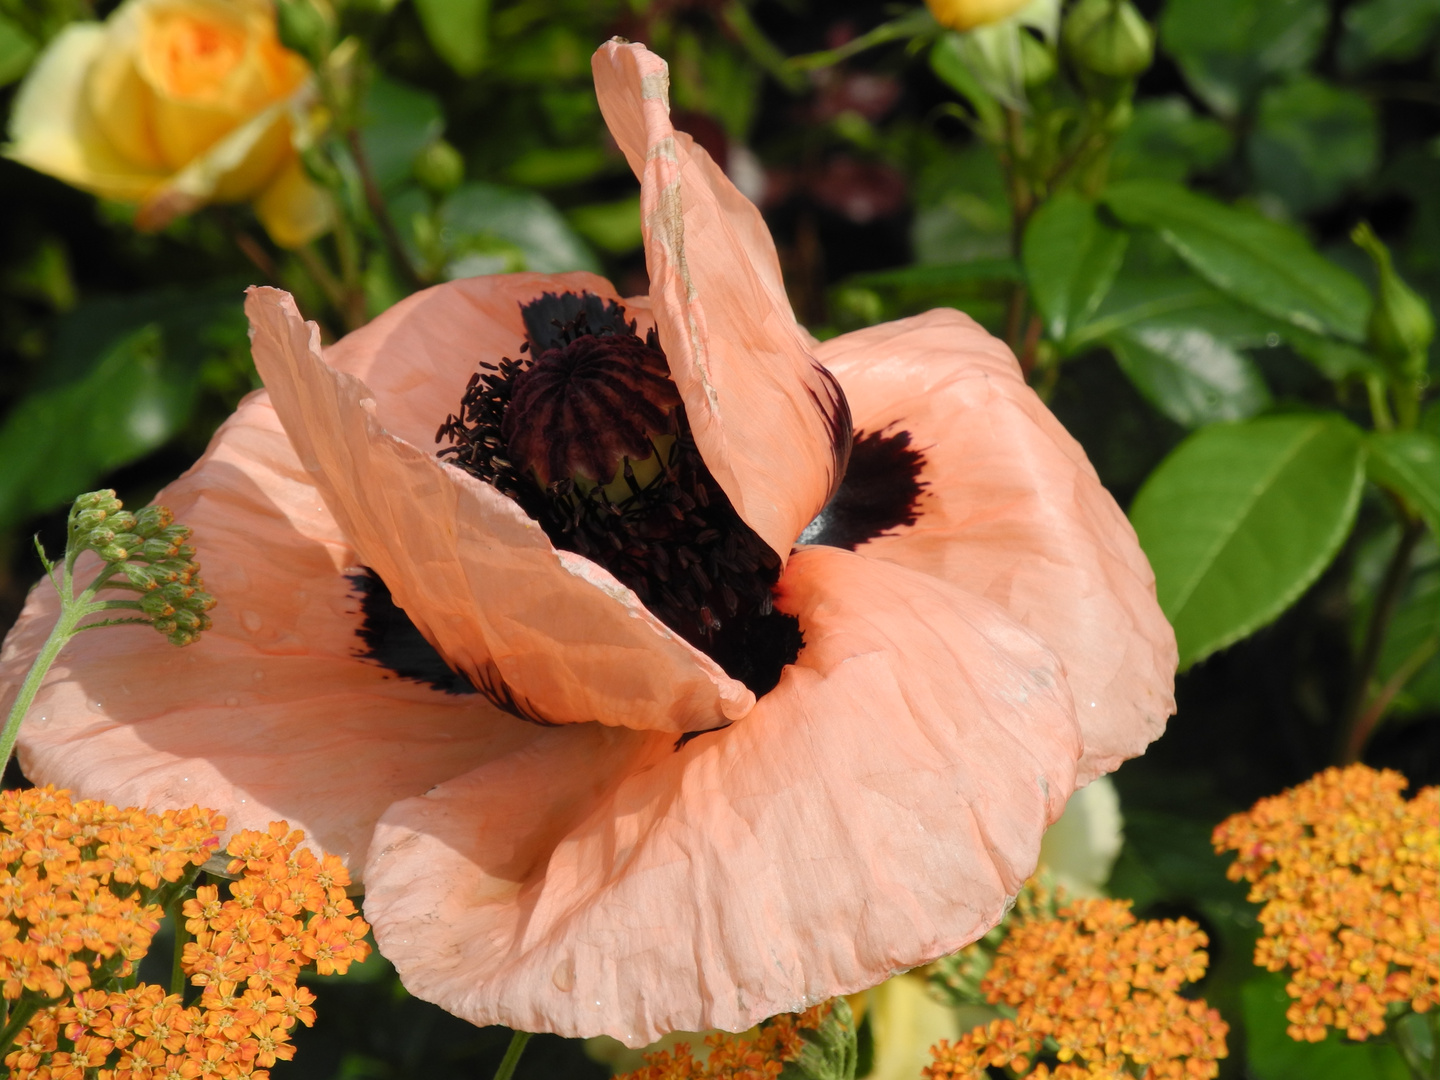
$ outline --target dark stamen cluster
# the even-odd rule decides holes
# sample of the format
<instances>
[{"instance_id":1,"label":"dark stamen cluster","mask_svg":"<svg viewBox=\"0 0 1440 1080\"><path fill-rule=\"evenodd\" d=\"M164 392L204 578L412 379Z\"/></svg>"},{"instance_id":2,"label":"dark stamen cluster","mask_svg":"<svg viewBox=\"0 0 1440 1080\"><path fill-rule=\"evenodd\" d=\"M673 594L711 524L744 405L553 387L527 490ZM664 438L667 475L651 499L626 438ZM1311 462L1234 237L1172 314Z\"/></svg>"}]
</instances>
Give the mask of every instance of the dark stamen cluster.
<instances>
[{"instance_id":1,"label":"dark stamen cluster","mask_svg":"<svg viewBox=\"0 0 1440 1080\"><path fill-rule=\"evenodd\" d=\"M530 363L506 358L496 363L483 362L466 387L459 416L449 416L436 435L451 442L438 453L511 497L539 522L555 545L593 559L636 593L652 613L759 695L774 687L784 666L795 659L802 641L797 620L772 609L771 591L779 575L780 559L742 520L701 459L678 394L665 417L665 434L674 440L663 453L650 441L649 450L659 458L660 475L644 487L635 480L629 453L620 458L629 493L617 502L599 484L582 491L570 474L539 484L529 463L516 462L506 428L508 414L527 375L547 353L565 352L610 366L627 359L652 370L655 356L665 361L653 331L643 343L615 304L602 308L598 297L569 295L545 297L525 309L529 338L521 350L538 358ZM536 310L547 307L567 317L537 328ZM567 445L588 437L572 426L563 433ZM627 386L649 378L631 374Z\"/></svg>"}]
</instances>

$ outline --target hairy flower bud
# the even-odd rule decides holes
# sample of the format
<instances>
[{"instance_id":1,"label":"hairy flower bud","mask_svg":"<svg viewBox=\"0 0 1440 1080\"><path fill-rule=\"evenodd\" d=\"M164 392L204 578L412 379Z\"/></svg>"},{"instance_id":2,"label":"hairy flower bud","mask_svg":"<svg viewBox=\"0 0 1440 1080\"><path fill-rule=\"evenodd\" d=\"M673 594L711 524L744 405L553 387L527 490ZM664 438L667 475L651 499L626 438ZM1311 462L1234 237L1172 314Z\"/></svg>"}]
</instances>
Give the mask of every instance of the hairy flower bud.
<instances>
[{"instance_id":1,"label":"hairy flower bud","mask_svg":"<svg viewBox=\"0 0 1440 1080\"><path fill-rule=\"evenodd\" d=\"M1114 80L1134 79L1149 67L1154 54L1154 32L1130 0L1081 0L1069 11L1062 28L1062 41L1071 62L1083 76L1088 74Z\"/></svg>"}]
</instances>

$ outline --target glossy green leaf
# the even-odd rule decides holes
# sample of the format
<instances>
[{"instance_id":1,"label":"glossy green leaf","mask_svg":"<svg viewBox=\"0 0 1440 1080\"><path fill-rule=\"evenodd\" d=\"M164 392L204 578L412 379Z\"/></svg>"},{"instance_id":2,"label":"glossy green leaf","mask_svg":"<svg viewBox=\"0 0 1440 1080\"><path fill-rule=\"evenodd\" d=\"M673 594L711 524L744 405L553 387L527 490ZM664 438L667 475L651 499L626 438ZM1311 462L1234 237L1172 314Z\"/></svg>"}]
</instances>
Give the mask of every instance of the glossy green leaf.
<instances>
[{"instance_id":1,"label":"glossy green leaf","mask_svg":"<svg viewBox=\"0 0 1440 1080\"><path fill-rule=\"evenodd\" d=\"M1422 55L1440 30L1440 0L1363 0L1345 7L1342 16L1344 31L1337 50L1343 70L1354 72L1381 62L1405 62Z\"/></svg>"},{"instance_id":2,"label":"glossy green leaf","mask_svg":"<svg viewBox=\"0 0 1440 1080\"><path fill-rule=\"evenodd\" d=\"M1361 1043L1344 1042L1340 1033L1332 1031L1323 1042L1313 1043L1296 1041L1287 1034L1288 1022L1285 1015L1291 1001L1285 989L1287 980L1284 973L1263 973L1246 982L1241 992L1245 1028L1246 1064L1254 1080L1409 1080L1410 1074L1398 1052L1386 1041L1374 1039Z\"/></svg>"},{"instance_id":3,"label":"glossy green leaf","mask_svg":"<svg viewBox=\"0 0 1440 1080\"><path fill-rule=\"evenodd\" d=\"M1187 100L1178 95L1136 101L1132 121L1119 136L1112 152L1110 175L1113 180L1146 178L1181 182L1194 172L1215 168L1229 156L1233 141L1230 131L1221 123L1211 118L1197 115Z\"/></svg>"},{"instance_id":4,"label":"glossy green leaf","mask_svg":"<svg viewBox=\"0 0 1440 1080\"><path fill-rule=\"evenodd\" d=\"M1131 507L1131 519L1156 575L1158 601L1177 634L1181 664L1183 668L1246 636L1281 615L1327 567L1352 527L1365 477L1362 432L1337 415L1280 415L1204 428L1177 447L1148 478Z\"/></svg>"},{"instance_id":5,"label":"glossy green leaf","mask_svg":"<svg viewBox=\"0 0 1440 1080\"><path fill-rule=\"evenodd\" d=\"M1176 59L1192 89L1212 108L1223 116L1236 116L1270 79L1305 68L1320 50L1330 14L1325 0L1171 0L1165 6L1159 25L1163 50Z\"/></svg>"},{"instance_id":6,"label":"glossy green leaf","mask_svg":"<svg viewBox=\"0 0 1440 1080\"><path fill-rule=\"evenodd\" d=\"M1099 219L1094 204L1073 194L1063 193L1048 200L1027 224L1022 245L1022 257L1030 293L1045 322L1048 335L1060 343L1090 319L1105 297L1123 261L1127 240L1126 234Z\"/></svg>"},{"instance_id":7,"label":"glossy green leaf","mask_svg":"<svg viewBox=\"0 0 1440 1080\"><path fill-rule=\"evenodd\" d=\"M1238 301L1306 330L1355 342L1363 341L1371 300L1369 292L1357 277L1321 256L1300 233L1287 226L1191 192L1178 184L1138 180L1111 185L1102 196L1106 204L1126 225L1154 229L1199 275Z\"/></svg>"},{"instance_id":8,"label":"glossy green leaf","mask_svg":"<svg viewBox=\"0 0 1440 1080\"><path fill-rule=\"evenodd\" d=\"M376 182L383 191L390 191L408 179L415 159L422 150L443 133L444 122L440 103L434 95L378 74L370 85L362 112L362 134L363 146Z\"/></svg>"},{"instance_id":9,"label":"glossy green leaf","mask_svg":"<svg viewBox=\"0 0 1440 1080\"><path fill-rule=\"evenodd\" d=\"M448 276L461 277L507 269L522 269L549 273L583 270L599 272L600 268L594 254L550 201L535 193L510 189L488 183L472 182L459 187L442 207L442 237L452 255ZM483 259L495 252L494 239L518 252L524 265L496 265ZM467 256L475 254L482 255L481 262Z\"/></svg>"},{"instance_id":10,"label":"glossy green leaf","mask_svg":"<svg viewBox=\"0 0 1440 1080\"><path fill-rule=\"evenodd\" d=\"M1317 334L1309 333L1292 327L1285 330L1285 338L1294 349L1328 379L1337 382L1352 376L1363 375L1387 376L1385 366L1366 349L1358 345Z\"/></svg>"},{"instance_id":11,"label":"glossy green leaf","mask_svg":"<svg viewBox=\"0 0 1440 1080\"><path fill-rule=\"evenodd\" d=\"M11 528L33 514L64 504L115 468L139 458L164 443L186 419L191 396L164 378L161 327L153 323L125 336L111 346L82 380L34 392L19 402L0 425L0 503L0 530Z\"/></svg>"},{"instance_id":12,"label":"glossy green leaf","mask_svg":"<svg viewBox=\"0 0 1440 1080\"><path fill-rule=\"evenodd\" d=\"M1215 334L1179 319L1153 319L1118 331L1104 339L1131 382L1160 412L1185 427L1252 417L1271 405L1270 393L1253 361Z\"/></svg>"},{"instance_id":13,"label":"glossy green leaf","mask_svg":"<svg viewBox=\"0 0 1440 1080\"><path fill-rule=\"evenodd\" d=\"M10 19L0 14L0 86L4 86L20 78L25 73L38 50L35 41Z\"/></svg>"},{"instance_id":14,"label":"glossy green leaf","mask_svg":"<svg viewBox=\"0 0 1440 1080\"><path fill-rule=\"evenodd\" d=\"M1378 158L1379 132L1375 109L1362 94L1304 76L1282 86L1270 88L1261 97L1255 126L1248 137L1247 152L1260 189L1277 195L1298 215L1328 206L1374 170Z\"/></svg>"},{"instance_id":15,"label":"glossy green leaf","mask_svg":"<svg viewBox=\"0 0 1440 1080\"><path fill-rule=\"evenodd\" d=\"M1417 431L1372 432L1367 438L1369 475L1375 483L1400 496L1411 510L1422 518L1435 536L1440 538L1440 441L1428 433Z\"/></svg>"},{"instance_id":16,"label":"glossy green leaf","mask_svg":"<svg viewBox=\"0 0 1440 1080\"><path fill-rule=\"evenodd\" d=\"M415 6L427 36L436 51L458 74L468 77L477 74L484 66L488 52L490 0L415 0Z\"/></svg>"}]
</instances>

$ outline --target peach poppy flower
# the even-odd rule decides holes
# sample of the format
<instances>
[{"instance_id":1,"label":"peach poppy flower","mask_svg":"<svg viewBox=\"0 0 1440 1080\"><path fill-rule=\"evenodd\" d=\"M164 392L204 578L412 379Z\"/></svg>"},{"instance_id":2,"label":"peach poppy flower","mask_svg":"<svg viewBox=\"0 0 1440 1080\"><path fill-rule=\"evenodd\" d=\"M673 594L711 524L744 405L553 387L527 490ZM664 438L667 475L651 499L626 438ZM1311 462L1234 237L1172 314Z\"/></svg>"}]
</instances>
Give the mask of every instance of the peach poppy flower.
<instances>
[{"instance_id":1,"label":"peach poppy flower","mask_svg":"<svg viewBox=\"0 0 1440 1080\"><path fill-rule=\"evenodd\" d=\"M641 46L611 41L594 56L597 89L606 121L640 179L651 295L624 300L593 274L520 274L461 280L414 295L326 351L285 293L256 288L247 302L264 390L245 400L195 467L158 496L194 529L218 607L203 646L176 652L148 635L88 634L63 653L21 736L26 774L116 802L219 807L241 829L283 817L364 874L366 917L410 991L472 1021L646 1044L670 1029L745 1029L761 1018L861 988L961 947L994 925L1035 865L1042 833L1075 789L1146 747L1171 713L1175 645L1132 530L1076 444L1026 385L1010 352L963 314L946 309L817 343L795 322L763 219L668 115L666 65ZM55 614L49 590L40 588L5 647L0 677L16 683Z\"/></svg>"}]
</instances>

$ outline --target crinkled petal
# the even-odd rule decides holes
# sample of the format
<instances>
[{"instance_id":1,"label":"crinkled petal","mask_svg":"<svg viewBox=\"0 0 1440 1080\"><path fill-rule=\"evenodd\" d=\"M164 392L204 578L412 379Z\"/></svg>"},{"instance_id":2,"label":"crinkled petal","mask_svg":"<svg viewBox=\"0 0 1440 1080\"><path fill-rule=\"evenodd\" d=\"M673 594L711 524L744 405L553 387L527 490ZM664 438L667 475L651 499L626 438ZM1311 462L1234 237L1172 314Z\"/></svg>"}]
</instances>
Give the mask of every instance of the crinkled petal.
<instances>
[{"instance_id":1,"label":"crinkled petal","mask_svg":"<svg viewBox=\"0 0 1440 1080\"><path fill-rule=\"evenodd\" d=\"M535 743L392 808L381 821L367 873L366 915L409 990L473 1022L588 1036L604 1032L637 1047L670 1030L744 1029L764 1017L876 984L886 977L959 948L992 927L1035 864L1042 832L1071 794L1081 743L1059 660L994 604L902 566L818 546L793 554L776 604L799 618L806 642L798 660L743 721L684 743L656 734L581 726L545 732Z\"/></svg>"},{"instance_id":2,"label":"crinkled petal","mask_svg":"<svg viewBox=\"0 0 1440 1080\"><path fill-rule=\"evenodd\" d=\"M540 526L500 492L407 440L414 418L398 409L383 414L371 386L321 359L316 326L303 322L289 294L258 287L247 298L256 364L301 461L363 561L377 573L415 625L457 670L533 719L549 723L586 722L677 732L718 727L750 711L755 695L660 622L607 571L583 557L554 549ZM443 354L508 349L511 342L469 338L465 321L427 320L424 328L398 317L379 327L374 370L404 369L403 379L423 380ZM428 446L432 448L442 414L431 414ZM428 341L433 351L427 356L402 343ZM463 295L485 304L483 284ZM425 308L418 297L406 310L413 316ZM503 297L489 299L492 318Z\"/></svg>"},{"instance_id":3,"label":"crinkled petal","mask_svg":"<svg viewBox=\"0 0 1440 1080\"><path fill-rule=\"evenodd\" d=\"M543 730L504 714L479 695L452 695L403 679L361 656L359 601L349 578L359 562L307 477L264 393L250 397L221 429L200 463L156 497L192 529L206 588L219 599L211 628L195 644L179 650L149 627L120 627L82 633L63 649L21 729L19 758L30 780L72 788L80 796L151 808L207 806L226 813L230 829L261 828L280 818L305 831L310 842L362 868L375 820L390 802L413 796L494 756L515 751ZM55 591L42 579L0 654L0 706L5 709L59 612Z\"/></svg>"},{"instance_id":4,"label":"crinkled petal","mask_svg":"<svg viewBox=\"0 0 1440 1080\"><path fill-rule=\"evenodd\" d=\"M775 248L758 210L739 192L702 148L672 127L669 117L667 65L643 46L613 41L602 47L592 59L597 93L605 119L641 184L642 225L657 330L703 458L741 516L782 558L840 480L849 446L849 419L834 380L810 356L808 335L798 327L786 297Z\"/></svg>"},{"instance_id":5,"label":"crinkled petal","mask_svg":"<svg viewBox=\"0 0 1440 1080\"><path fill-rule=\"evenodd\" d=\"M1128 521L1098 479L1083 451L1027 385L1006 346L956 310L945 309L840 336L817 347L818 358L842 381L859 431L908 431L925 457L918 521L861 545L860 552L925 571L993 600L1046 641L1062 657L1085 739L1081 784L1114 768L1159 736L1174 707L1175 638L1156 601L1153 574Z\"/></svg>"}]
</instances>

